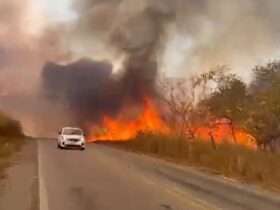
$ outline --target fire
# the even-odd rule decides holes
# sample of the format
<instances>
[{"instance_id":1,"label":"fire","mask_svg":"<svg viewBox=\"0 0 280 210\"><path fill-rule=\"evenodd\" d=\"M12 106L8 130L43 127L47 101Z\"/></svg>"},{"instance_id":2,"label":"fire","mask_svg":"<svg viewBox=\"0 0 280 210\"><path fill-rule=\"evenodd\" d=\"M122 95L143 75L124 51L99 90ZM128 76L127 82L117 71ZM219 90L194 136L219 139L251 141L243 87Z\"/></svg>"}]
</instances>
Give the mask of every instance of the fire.
<instances>
[{"instance_id":1,"label":"fire","mask_svg":"<svg viewBox=\"0 0 280 210\"><path fill-rule=\"evenodd\" d=\"M130 140L134 138L140 133L150 132L155 133L165 134L167 135L172 133L172 129L168 125L161 115L157 105L153 100L146 98L143 107L139 113L138 111L136 117L128 117L131 110L128 106L124 109L115 117L104 116L103 121L101 126L102 130L101 131L100 127L90 126L90 132L89 139L92 141L125 141ZM223 120L219 120L219 123L212 123L216 126L199 126L194 129L194 137L201 140L205 141L209 141L213 138L217 145L225 142L236 144L243 145L249 148L256 149L255 138L246 132L240 129L234 129L227 123Z\"/></svg>"},{"instance_id":2,"label":"fire","mask_svg":"<svg viewBox=\"0 0 280 210\"><path fill-rule=\"evenodd\" d=\"M166 134L170 132L169 128L160 115L159 111L158 111L157 107L153 101L149 99L145 99L144 107L142 111L138 115L135 119L125 119L123 115L119 115L115 118L110 117L106 116L103 119L102 127L105 129L100 134L96 134L92 128L93 132L90 136L90 139L94 139L94 141L102 140L111 141L123 141L132 139L142 132L144 133L147 132L161 133ZM122 110L124 111L119 113L126 113L126 110Z\"/></svg>"},{"instance_id":3,"label":"fire","mask_svg":"<svg viewBox=\"0 0 280 210\"><path fill-rule=\"evenodd\" d=\"M227 124L220 124L218 125L217 125L213 128L205 127L201 127L197 128L195 133L195 137L201 140L208 141L212 140L211 139L211 135L214 140L217 144L226 143L224 142L241 145L245 146L249 148L256 149L257 147L255 139L253 136L246 132L241 129L236 129L235 127L234 131L231 126Z\"/></svg>"}]
</instances>

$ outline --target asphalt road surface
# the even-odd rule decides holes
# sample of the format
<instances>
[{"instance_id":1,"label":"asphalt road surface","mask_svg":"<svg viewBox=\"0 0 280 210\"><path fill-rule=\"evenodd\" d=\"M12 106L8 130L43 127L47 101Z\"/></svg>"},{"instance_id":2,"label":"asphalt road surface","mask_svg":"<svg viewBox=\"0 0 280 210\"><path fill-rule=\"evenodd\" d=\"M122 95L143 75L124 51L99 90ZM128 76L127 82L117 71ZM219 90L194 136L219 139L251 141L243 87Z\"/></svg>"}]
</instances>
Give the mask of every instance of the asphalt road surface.
<instances>
[{"instance_id":1,"label":"asphalt road surface","mask_svg":"<svg viewBox=\"0 0 280 210\"><path fill-rule=\"evenodd\" d=\"M65 150L57 150L55 140L43 140L38 143L39 182L40 210L192 210L201 209L205 210L224 209L276 210L280 210L280 205L279 196L255 190L254 188L225 180L220 177L210 177L188 168L182 168L170 163L145 156L122 151L101 145L90 144L85 151Z\"/></svg>"}]
</instances>

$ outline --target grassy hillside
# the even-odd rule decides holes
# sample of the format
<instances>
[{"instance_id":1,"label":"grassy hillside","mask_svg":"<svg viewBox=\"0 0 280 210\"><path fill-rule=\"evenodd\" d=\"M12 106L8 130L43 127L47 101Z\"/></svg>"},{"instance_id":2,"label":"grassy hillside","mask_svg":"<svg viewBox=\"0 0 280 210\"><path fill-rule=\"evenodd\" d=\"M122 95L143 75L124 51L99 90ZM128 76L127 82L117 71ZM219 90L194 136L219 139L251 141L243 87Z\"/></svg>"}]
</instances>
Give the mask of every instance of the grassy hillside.
<instances>
[{"instance_id":1,"label":"grassy hillside","mask_svg":"<svg viewBox=\"0 0 280 210\"><path fill-rule=\"evenodd\" d=\"M197 141L189 142L185 139L177 137L163 136L148 134L143 134L131 141L113 143L113 145L133 151L153 155L180 163L198 167L218 174L222 174L229 177L233 177L251 183L256 183L274 190L280 190L280 169L279 165L280 161L280 155L261 151L254 151L241 146L228 144L218 145L216 149L209 143L201 141Z\"/></svg>"}]
</instances>

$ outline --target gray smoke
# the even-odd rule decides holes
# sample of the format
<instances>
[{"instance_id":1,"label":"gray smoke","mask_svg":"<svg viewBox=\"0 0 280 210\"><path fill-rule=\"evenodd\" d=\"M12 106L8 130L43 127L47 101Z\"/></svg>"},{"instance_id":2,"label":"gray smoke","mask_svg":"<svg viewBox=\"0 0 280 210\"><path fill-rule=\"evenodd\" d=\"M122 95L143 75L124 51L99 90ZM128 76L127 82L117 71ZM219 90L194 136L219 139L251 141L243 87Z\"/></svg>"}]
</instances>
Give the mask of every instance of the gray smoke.
<instances>
[{"instance_id":1,"label":"gray smoke","mask_svg":"<svg viewBox=\"0 0 280 210\"><path fill-rule=\"evenodd\" d=\"M199 73L219 64L231 65L235 71L240 72L247 78L251 67L259 62L276 55L279 46L278 37L280 32L277 20L280 16L277 12L280 4L275 0L264 1L260 0L235 1L225 0L155 0L74 0L73 6L79 17L77 21L73 23L71 36L69 35L72 46L79 46L79 54L84 55L90 55L94 57L111 59L112 63L120 57L125 57L118 80L111 79L115 76L110 67L101 74L98 62L81 61L64 66L46 65L43 77L47 88L52 94L63 98L64 102L69 105L75 119L80 123L94 121L99 121L104 114L114 115L120 110L125 100L133 101L136 97L140 103L146 94L157 95L154 85L160 71L166 70L176 75L187 76L194 73ZM83 74L87 78L82 85L73 78L81 78ZM105 81L99 77L105 73ZM58 82L58 78L66 83ZM111 90L116 90L112 95Z\"/></svg>"},{"instance_id":2,"label":"gray smoke","mask_svg":"<svg viewBox=\"0 0 280 210\"><path fill-rule=\"evenodd\" d=\"M64 49L60 48L60 35L56 28L39 28L40 25L45 25L43 20L37 20L33 16L30 8L32 1L28 0L19 1L17 0L2 0L0 3L0 81L1 85L0 89L0 93L4 94L33 92L34 89L40 85L40 70L47 59L58 60L64 55Z\"/></svg>"},{"instance_id":3,"label":"gray smoke","mask_svg":"<svg viewBox=\"0 0 280 210\"><path fill-rule=\"evenodd\" d=\"M153 80L154 76L151 76L152 80L143 77L143 71L134 67L129 69L122 74L113 74L112 64L105 62L98 62L87 59L82 59L64 66L53 63L49 63L45 65L42 75L45 93L48 98L53 101L60 104L66 104L68 109L70 112L73 120L72 124L87 128L86 126L90 123L92 124L101 123L105 115L106 116L117 116L124 106L128 108L132 107L141 109L145 97L156 97L156 93Z\"/></svg>"},{"instance_id":4,"label":"gray smoke","mask_svg":"<svg viewBox=\"0 0 280 210\"><path fill-rule=\"evenodd\" d=\"M93 49L95 43L101 41L104 46L104 50L110 51L113 49L115 54L126 54L128 57L133 56L141 56L145 54L149 57L156 56L157 50L164 40L164 37L168 24L174 20L176 15L176 9L171 2L167 0L153 1L112 0L106 1L85 0L81 1L74 1L76 10L80 14L80 18L76 26L76 38L82 40L91 40ZM142 62L146 62L143 59Z\"/></svg>"},{"instance_id":5,"label":"gray smoke","mask_svg":"<svg viewBox=\"0 0 280 210\"><path fill-rule=\"evenodd\" d=\"M44 130L52 130L56 126L68 123L78 123L82 121L99 119L99 115L89 115L91 104L101 113L105 112L113 115L123 105L120 101L126 99L134 102L133 95L139 102L145 93L157 94L154 85L159 73L164 72L169 75L186 77L195 73L199 73L217 65L228 65L236 72L250 81L250 70L253 66L278 57L280 53L280 26L278 22L280 18L280 2L276 0L128 0L73 0L73 8L78 18L66 26L56 25L52 27L46 26L45 21L30 14L30 5L35 1L27 0L1 0L0 5L0 97L5 101L0 104L0 108L12 114L24 122L26 128L31 132L38 131L38 126ZM96 87L93 81L88 81L83 85L70 86L76 74L87 78L100 77L99 62L93 61L87 61L90 70L84 70L84 61L69 62L82 57L89 57L95 60L108 60L109 66L105 67L106 83L99 83L100 87ZM107 105L111 100L99 96L108 82L116 92L116 98L112 107ZM121 59L125 60L117 74L112 73L115 69L114 64ZM56 75L66 82L62 85L51 85L58 83ZM99 101L105 108L99 109L94 101ZM40 21L33 25L28 24L36 21ZM34 29L34 25L43 27ZM52 64L45 65L49 60ZM84 113L78 113L81 108Z\"/></svg>"},{"instance_id":6,"label":"gray smoke","mask_svg":"<svg viewBox=\"0 0 280 210\"><path fill-rule=\"evenodd\" d=\"M54 113L45 114L50 107L50 102L41 96L41 70L47 60L59 61L64 60L68 57L66 49L62 47L61 40L61 35L63 31L63 27L54 26L50 27L46 25L45 20L40 15L40 11L36 11L32 10L34 1L30 0L1 0L0 3L0 102L0 109L23 123L24 131L28 134L32 134L39 133L39 127L46 130L48 129L46 121ZM60 120L55 117L53 121ZM54 107L60 107L60 104Z\"/></svg>"},{"instance_id":7,"label":"gray smoke","mask_svg":"<svg viewBox=\"0 0 280 210\"><path fill-rule=\"evenodd\" d=\"M80 16L73 39L81 43L86 43L89 49L100 55L116 57L123 53L137 53L150 52L159 62L159 68L174 76L179 74L185 76L189 74L203 71L220 64L228 65L247 79L251 68L255 65L278 57L279 53L280 40L279 42L280 28L278 22L280 15L280 4L278 0L238 0L234 1L228 0L134 0L108 0L104 1L94 0L74 0L74 7Z\"/></svg>"},{"instance_id":8,"label":"gray smoke","mask_svg":"<svg viewBox=\"0 0 280 210\"><path fill-rule=\"evenodd\" d=\"M175 18L175 8L172 8L168 1L156 1L152 4L145 2L135 5L135 2L123 1L84 1L78 3L77 10L84 15L80 17L77 30L74 34L79 40L89 40L85 37L93 36L90 40L97 39L107 47L107 51L124 56L125 60L120 72L113 74L113 66L105 63L87 60L82 60L66 65L59 65L52 63L47 64L44 68L42 76L45 89L50 99L68 104L77 125L83 126L87 123L96 123L101 121L105 115L114 116L128 104L131 107L142 107L145 97L157 97L155 85L158 71L157 57L163 44L169 23Z\"/></svg>"}]
</instances>

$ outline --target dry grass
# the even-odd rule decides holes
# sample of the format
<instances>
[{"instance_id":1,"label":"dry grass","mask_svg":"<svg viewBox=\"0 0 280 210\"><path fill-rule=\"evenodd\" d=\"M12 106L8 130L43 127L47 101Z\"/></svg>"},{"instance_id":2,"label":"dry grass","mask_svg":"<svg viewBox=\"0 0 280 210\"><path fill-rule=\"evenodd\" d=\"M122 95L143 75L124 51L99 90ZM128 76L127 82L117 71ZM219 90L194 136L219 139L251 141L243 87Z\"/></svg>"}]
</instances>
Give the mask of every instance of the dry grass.
<instances>
[{"instance_id":1,"label":"dry grass","mask_svg":"<svg viewBox=\"0 0 280 210\"><path fill-rule=\"evenodd\" d=\"M229 177L233 177L251 183L256 183L274 190L280 190L280 155L266 152L257 151L253 151L247 148L241 146L225 144L217 146L216 151L210 143L199 141L189 142L185 139L177 137L155 135L151 134L142 134L137 137L133 141L112 143L115 145L132 151L155 155L162 158L190 165L209 169L215 172Z\"/></svg>"},{"instance_id":2,"label":"dry grass","mask_svg":"<svg viewBox=\"0 0 280 210\"><path fill-rule=\"evenodd\" d=\"M14 152L18 151L20 149L24 142L24 138L19 138L4 137L0 137L0 179L3 178L4 178L4 169L8 167L10 158Z\"/></svg>"},{"instance_id":3,"label":"dry grass","mask_svg":"<svg viewBox=\"0 0 280 210\"><path fill-rule=\"evenodd\" d=\"M1 137L0 140L0 179L4 178L5 177L4 170L8 167L10 162L9 161L12 154L20 149L24 142L24 140L19 138L14 139L12 138L5 138Z\"/></svg>"}]
</instances>

